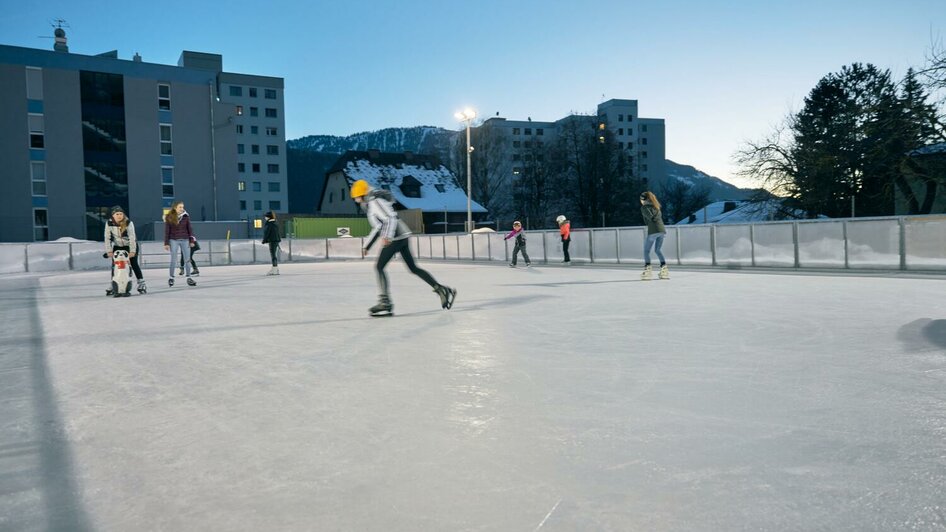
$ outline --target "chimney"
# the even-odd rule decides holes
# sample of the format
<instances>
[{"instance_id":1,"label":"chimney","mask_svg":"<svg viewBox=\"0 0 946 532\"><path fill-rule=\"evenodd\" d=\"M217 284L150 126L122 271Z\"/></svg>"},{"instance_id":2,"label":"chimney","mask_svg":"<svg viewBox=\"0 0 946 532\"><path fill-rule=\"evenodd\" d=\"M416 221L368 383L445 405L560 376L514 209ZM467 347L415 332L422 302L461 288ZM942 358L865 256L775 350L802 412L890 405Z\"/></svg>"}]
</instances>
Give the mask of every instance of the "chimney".
<instances>
[{"instance_id":1,"label":"chimney","mask_svg":"<svg viewBox=\"0 0 946 532\"><path fill-rule=\"evenodd\" d=\"M134 56L133 57L133 61L136 62L142 62L142 57L136 52Z\"/></svg>"},{"instance_id":2,"label":"chimney","mask_svg":"<svg viewBox=\"0 0 946 532\"><path fill-rule=\"evenodd\" d=\"M68 53L68 49L67 42L66 33L61 27L57 27L54 32L55 37L54 50L58 52L64 52Z\"/></svg>"}]
</instances>

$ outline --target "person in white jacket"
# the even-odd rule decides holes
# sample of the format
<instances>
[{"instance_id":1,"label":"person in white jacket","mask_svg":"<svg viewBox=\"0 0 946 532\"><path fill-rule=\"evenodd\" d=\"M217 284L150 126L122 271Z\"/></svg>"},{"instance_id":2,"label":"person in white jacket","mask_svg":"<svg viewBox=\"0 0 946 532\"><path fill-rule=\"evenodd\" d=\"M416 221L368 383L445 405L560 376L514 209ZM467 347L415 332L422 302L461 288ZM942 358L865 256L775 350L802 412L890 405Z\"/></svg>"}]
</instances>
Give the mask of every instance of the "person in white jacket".
<instances>
[{"instance_id":1,"label":"person in white jacket","mask_svg":"<svg viewBox=\"0 0 946 532\"><path fill-rule=\"evenodd\" d=\"M372 228L362 252L363 257L379 237L383 246L376 264L377 279L379 288L379 302L368 311L373 316L392 316L393 305L390 299L388 281L384 269L394 255L400 253L409 270L430 285L440 298L443 309L451 309L457 290L440 284L425 270L417 266L410 250L408 237L411 233L406 224L400 220L393 206L393 198L388 190L372 190L365 180L356 180L351 187L351 197L364 208Z\"/></svg>"},{"instance_id":2,"label":"person in white jacket","mask_svg":"<svg viewBox=\"0 0 946 532\"><path fill-rule=\"evenodd\" d=\"M110 217L106 223L104 237L107 258L112 259L114 252L120 249L128 252L132 269L137 280L137 289L139 293L146 294L147 288L137 257L138 247L134 224L126 215L122 207L117 205L111 208ZM112 295L111 285L106 291L106 295Z\"/></svg>"}]
</instances>

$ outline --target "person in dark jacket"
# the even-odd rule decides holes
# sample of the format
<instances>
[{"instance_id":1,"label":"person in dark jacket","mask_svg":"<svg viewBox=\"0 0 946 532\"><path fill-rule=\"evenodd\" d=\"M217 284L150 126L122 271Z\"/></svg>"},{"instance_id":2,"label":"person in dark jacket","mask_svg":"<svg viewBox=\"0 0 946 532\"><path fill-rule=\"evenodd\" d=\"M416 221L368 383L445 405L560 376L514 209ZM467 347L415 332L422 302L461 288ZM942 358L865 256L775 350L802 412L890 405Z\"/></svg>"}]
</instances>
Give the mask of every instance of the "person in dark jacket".
<instances>
[{"instance_id":1,"label":"person in dark jacket","mask_svg":"<svg viewBox=\"0 0 946 532\"><path fill-rule=\"evenodd\" d=\"M642 215L648 229L648 233L644 245L644 252L645 268L641 275L642 280L652 280L652 272L650 250L653 246L660 263L659 279L669 279L669 272L664 255L661 250L666 231L662 218L659 202L654 194L647 190L640 195L641 209Z\"/></svg>"},{"instance_id":2,"label":"person in dark jacket","mask_svg":"<svg viewBox=\"0 0 946 532\"><path fill-rule=\"evenodd\" d=\"M122 207L117 205L111 208L110 217L105 226L105 241L107 258L111 259L115 251L123 250L129 253L131 267L137 280L137 291L142 294L146 293L147 287L138 260L138 247L134 223L128 218ZM112 295L111 283L106 291L106 295Z\"/></svg>"},{"instance_id":3,"label":"person in dark jacket","mask_svg":"<svg viewBox=\"0 0 946 532\"><path fill-rule=\"evenodd\" d=\"M410 271L426 282L438 294L443 309L451 309L457 292L455 289L440 284L425 270L417 266L411 253L409 243L410 229L398 216L393 207L393 197L388 190L372 190L365 180L357 180L351 185L350 195L356 202L364 207L368 220L372 227L362 252L363 257L380 236L383 247L378 257L376 269L379 291L379 303L369 309L370 316L391 316L393 311L393 305L389 297L388 280L384 270L387 264L396 254L400 254Z\"/></svg>"},{"instance_id":4,"label":"person in dark jacket","mask_svg":"<svg viewBox=\"0 0 946 532\"><path fill-rule=\"evenodd\" d=\"M518 253L521 251L527 267L531 266L531 262L526 250L526 240L521 223L522 222L516 221L513 224L513 230L505 236L504 240L508 240L511 238L515 238L512 261L509 267L516 267Z\"/></svg>"},{"instance_id":5,"label":"person in dark jacket","mask_svg":"<svg viewBox=\"0 0 946 532\"><path fill-rule=\"evenodd\" d=\"M201 248L195 235L190 236L190 242L193 244L189 251L191 270L193 276L199 276L200 273L197 265L194 259L194 254ZM184 267L185 259L183 255L180 259L178 274L180 276L185 275Z\"/></svg>"},{"instance_id":6,"label":"person in dark jacket","mask_svg":"<svg viewBox=\"0 0 946 532\"><path fill-rule=\"evenodd\" d=\"M264 214L265 219L264 234L262 241L263 245L268 243L271 257L272 266L267 275L279 275L277 251L278 252L281 239L275 213L273 211L269 211Z\"/></svg>"},{"instance_id":7,"label":"person in dark jacket","mask_svg":"<svg viewBox=\"0 0 946 532\"><path fill-rule=\"evenodd\" d=\"M173 202L171 208L165 216L164 220L165 224L164 245L165 250L170 250L170 260L168 284L173 287L175 280L175 268L177 261L177 257L183 257L186 252L189 256L189 249L195 244L190 240L194 235L191 226L189 216L184 208L184 201L178 200ZM196 286L196 282L191 277L191 266L189 261L184 263L188 286Z\"/></svg>"}]
</instances>

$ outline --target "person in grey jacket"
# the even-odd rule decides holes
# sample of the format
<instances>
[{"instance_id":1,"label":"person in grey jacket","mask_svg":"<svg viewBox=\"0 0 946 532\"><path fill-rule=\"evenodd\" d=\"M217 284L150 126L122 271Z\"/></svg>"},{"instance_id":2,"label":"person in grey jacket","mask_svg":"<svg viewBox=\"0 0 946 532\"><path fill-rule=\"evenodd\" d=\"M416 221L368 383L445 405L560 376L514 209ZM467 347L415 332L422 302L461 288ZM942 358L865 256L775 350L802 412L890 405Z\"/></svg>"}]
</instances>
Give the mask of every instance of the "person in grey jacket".
<instances>
[{"instance_id":1,"label":"person in grey jacket","mask_svg":"<svg viewBox=\"0 0 946 532\"><path fill-rule=\"evenodd\" d=\"M410 271L430 285L440 298L443 309L451 309L457 290L440 284L425 270L417 266L411 253L409 245L410 230L404 222L400 220L393 206L393 197L388 190L372 190L365 180L357 180L352 185L350 193L352 198L366 210L368 220L372 227L362 253L364 257L377 239L381 239L383 247L379 255L376 265L377 279L379 290L379 303L368 310L371 316L392 316L393 306L389 294L388 279L384 270L388 262L399 252Z\"/></svg>"},{"instance_id":2,"label":"person in grey jacket","mask_svg":"<svg viewBox=\"0 0 946 532\"><path fill-rule=\"evenodd\" d=\"M662 218L659 202L654 194L648 190L640 194L641 212L648 229L648 233L644 245L644 252L645 268L641 275L642 280L652 280L652 272L650 250L653 246L660 263L659 279L669 279L669 272L664 255L661 250L666 231Z\"/></svg>"},{"instance_id":3,"label":"person in grey jacket","mask_svg":"<svg viewBox=\"0 0 946 532\"><path fill-rule=\"evenodd\" d=\"M137 289L139 293L146 293L147 287L138 260L138 247L134 223L127 217L122 207L117 205L110 209L110 217L106 223L104 237L106 249L106 255L110 260L116 250L124 250L128 252L132 270L137 280ZM112 295L111 283L106 291L106 295Z\"/></svg>"}]
</instances>

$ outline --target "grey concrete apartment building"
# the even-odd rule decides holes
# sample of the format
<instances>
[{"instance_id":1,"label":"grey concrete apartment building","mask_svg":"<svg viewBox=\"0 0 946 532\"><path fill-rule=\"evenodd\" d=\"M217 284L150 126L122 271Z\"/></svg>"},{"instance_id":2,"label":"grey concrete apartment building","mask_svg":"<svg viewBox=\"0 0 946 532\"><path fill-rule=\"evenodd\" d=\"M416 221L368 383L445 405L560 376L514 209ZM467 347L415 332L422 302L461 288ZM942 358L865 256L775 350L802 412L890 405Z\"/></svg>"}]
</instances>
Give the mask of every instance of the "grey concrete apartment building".
<instances>
[{"instance_id":1,"label":"grey concrete apartment building","mask_svg":"<svg viewBox=\"0 0 946 532\"><path fill-rule=\"evenodd\" d=\"M69 53L63 30L57 29L55 51L0 45L0 179L0 241L15 242L52 240L63 237L101 241L109 207L121 204L142 229L160 218L173 201L181 198L194 221L218 221L256 218L267 210L284 211L287 207L283 78L223 72L221 55L183 51L177 66L146 63L136 54L132 60L119 59L116 51L92 56Z\"/></svg>"}]
</instances>

